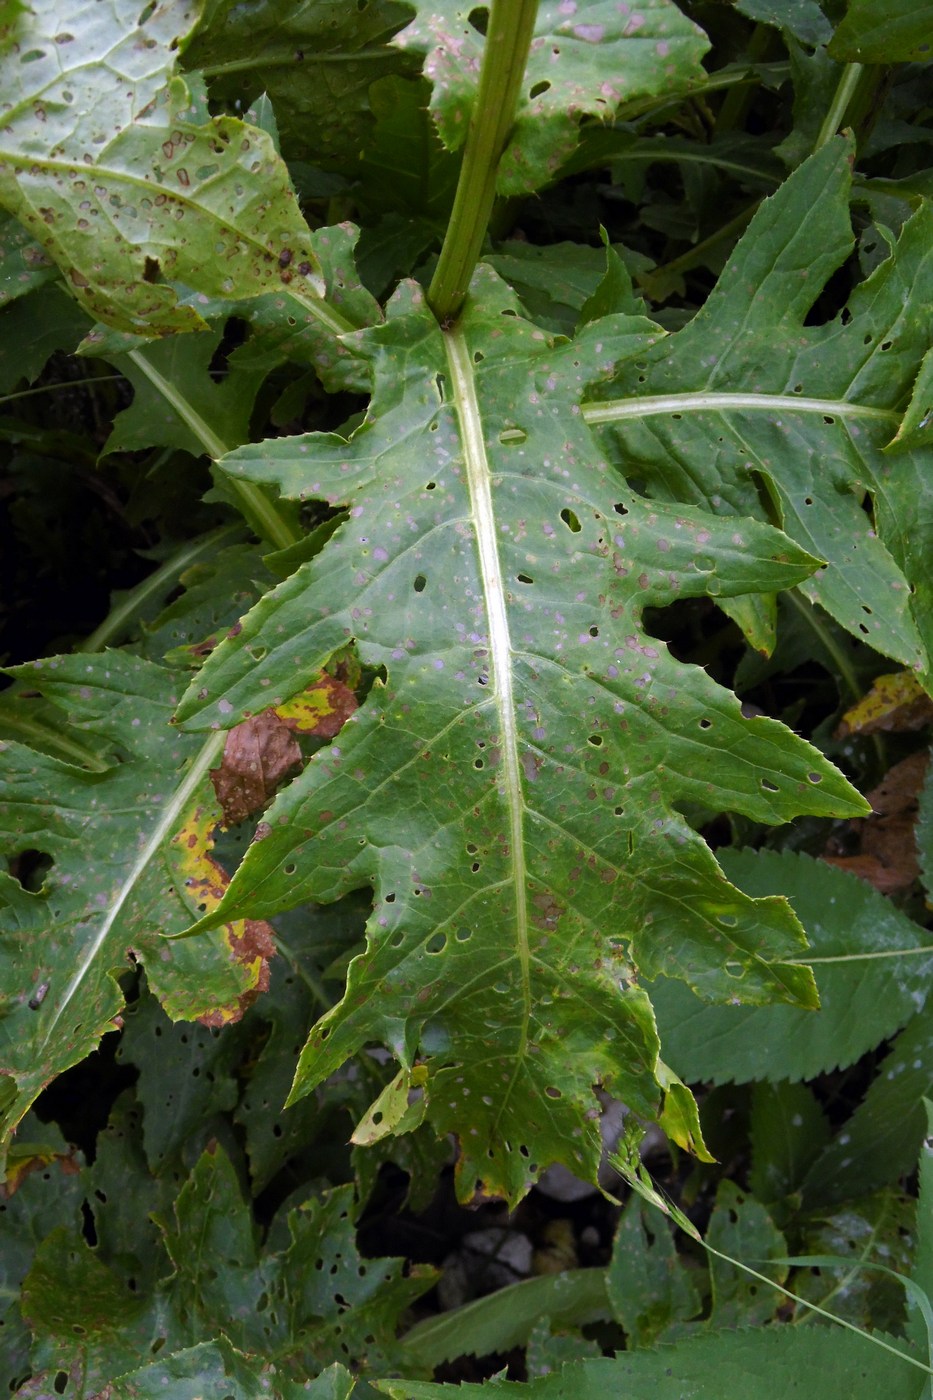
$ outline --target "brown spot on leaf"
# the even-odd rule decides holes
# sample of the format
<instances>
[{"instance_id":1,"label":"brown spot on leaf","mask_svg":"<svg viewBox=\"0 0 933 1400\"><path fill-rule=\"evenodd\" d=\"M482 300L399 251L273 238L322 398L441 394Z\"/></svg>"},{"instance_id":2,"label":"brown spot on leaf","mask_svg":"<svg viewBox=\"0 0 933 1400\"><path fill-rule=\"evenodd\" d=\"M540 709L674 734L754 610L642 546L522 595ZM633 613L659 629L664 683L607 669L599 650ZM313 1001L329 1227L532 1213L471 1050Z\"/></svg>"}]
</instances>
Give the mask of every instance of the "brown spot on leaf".
<instances>
[{"instance_id":1,"label":"brown spot on leaf","mask_svg":"<svg viewBox=\"0 0 933 1400\"><path fill-rule=\"evenodd\" d=\"M536 926L545 931L551 931L555 928L564 910L551 894L542 892L533 896L532 903L539 912L531 917Z\"/></svg>"},{"instance_id":2,"label":"brown spot on leaf","mask_svg":"<svg viewBox=\"0 0 933 1400\"><path fill-rule=\"evenodd\" d=\"M228 734L220 767L211 771L211 779L227 827L239 824L254 812L263 808L271 798L277 786L290 774L302 767L301 750L289 727L270 709L242 722Z\"/></svg>"}]
</instances>

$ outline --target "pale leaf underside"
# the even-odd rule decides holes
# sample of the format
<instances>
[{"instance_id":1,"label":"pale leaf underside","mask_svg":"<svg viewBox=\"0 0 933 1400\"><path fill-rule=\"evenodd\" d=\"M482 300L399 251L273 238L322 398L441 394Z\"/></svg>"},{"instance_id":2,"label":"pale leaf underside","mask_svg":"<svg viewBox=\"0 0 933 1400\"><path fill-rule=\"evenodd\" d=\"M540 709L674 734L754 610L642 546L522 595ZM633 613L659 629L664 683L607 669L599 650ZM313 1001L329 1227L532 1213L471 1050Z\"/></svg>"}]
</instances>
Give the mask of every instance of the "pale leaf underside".
<instances>
[{"instance_id":1,"label":"pale leaf underside","mask_svg":"<svg viewBox=\"0 0 933 1400\"><path fill-rule=\"evenodd\" d=\"M39 0L13 26L0 62L4 97L3 128L0 138L0 199L60 267L68 287L89 312L122 330L152 335L204 327L195 307L179 304L175 284L212 296L253 297L285 286L334 334L347 329L347 322L324 302L309 230L297 205L287 170L266 133L232 117L204 118L181 78L173 77L177 44L192 27L197 6L187 0L170 0L148 12L133 0L117 0L111 5Z\"/></svg>"}]
</instances>

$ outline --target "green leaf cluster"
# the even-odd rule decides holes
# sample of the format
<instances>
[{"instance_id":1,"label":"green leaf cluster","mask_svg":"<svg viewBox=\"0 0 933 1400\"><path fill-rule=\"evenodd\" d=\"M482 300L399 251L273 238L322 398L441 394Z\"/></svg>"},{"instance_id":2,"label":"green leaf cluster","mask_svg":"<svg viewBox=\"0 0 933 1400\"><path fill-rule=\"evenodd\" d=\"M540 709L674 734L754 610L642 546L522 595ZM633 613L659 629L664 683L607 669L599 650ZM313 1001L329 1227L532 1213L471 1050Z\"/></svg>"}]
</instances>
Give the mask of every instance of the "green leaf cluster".
<instances>
[{"instance_id":1,"label":"green leaf cluster","mask_svg":"<svg viewBox=\"0 0 933 1400\"><path fill-rule=\"evenodd\" d=\"M924 5L804 0L559 0L164 1L8 0L0 5L0 440L4 469L0 826L1 1384L20 1397L441 1396L444 1380L543 1396L791 1393L820 1368L831 1396L933 1394L930 1161L933 798L924 755L933 670L931 10Z\"/></svg>"}]
</instances>

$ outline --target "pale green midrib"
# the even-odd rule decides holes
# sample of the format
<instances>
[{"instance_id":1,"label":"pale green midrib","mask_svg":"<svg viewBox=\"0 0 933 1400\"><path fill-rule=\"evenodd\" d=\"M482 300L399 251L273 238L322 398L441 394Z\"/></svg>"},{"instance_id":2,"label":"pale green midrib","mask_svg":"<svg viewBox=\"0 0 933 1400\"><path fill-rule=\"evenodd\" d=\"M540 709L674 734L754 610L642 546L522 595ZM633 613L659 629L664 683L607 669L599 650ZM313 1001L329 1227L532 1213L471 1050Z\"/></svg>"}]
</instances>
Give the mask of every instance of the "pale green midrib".
<instances>
[{"instance_id":1,"label":"pale green midrib","mask_svg":"<svg viewBox=\"0 0 933 1400\"><path fill-rule=\"evenodd\" d=\"M160 189L144 178L119 170L113 170L103 165L85 166L74 160L41 159L0 149L0 168L5 164L15 169L25 164L48 171L104 178L139 189L140 193L150 197ZM359 328L331 307L323 297L298 294L294 287L288 287L288 294L308 310L336 337ZM226 220L214 211L198 204L194 198L183 194L180 189L171 191L174 201L202 214L206 213L215 223L265 256L270 252L267 247L244 230ZM204 180L203 186L212 182Z\"/></svg>"},{"instance_id":2,"label":"pale green midrib","mask_svg":"<svg viewBox=\"0 0 933 1400\"><path fill-rule=\"evenodd\" d=\"M115 637L119 636L132 619L139 614L147 601L158 595L165 585L175 580L186 570L205 556L209 557L224 544L243 537L243 527L237 523L220 527L185 544L128 593L89 636L76 644L74 650L81 653L100 651Z\"/></svg>"},{"instance_id":3,"label":"pale green midrib","mask_svg":"<svg viewBox=\"0 0 933 1400\"><path fill-rule=\"evenodd\" d=\"M124 907L152 860L160 856L163 844L178 828L185 811L209 770L221 754L226 737L225 731L210 735L162 812L157 823L120 886L90 946L86 949L46 1027L43 1045L47 1045L55 1027L91 969Z\"/></svg>"},{"instance_id":4,"label":"pale green midrib","mask_svg":"<svg viewBox=\"0 0 933 1400\"><path fill-rule=\"evenodd\" d=\"M137 349L127 352L128 357L171 406L201 444L207 454L216 461L232 450L215 432L173 382L160 373L147 357L144 350ZM287 548L298 542L300 534L292 529L275 508L274 504L253 484L230 477L228 481L231 492L241 499L247 518L254 517L263 535L278 548Z\"/></svg>"},{"instance_id":5,"label":"pale green midrib","mask_svg":"<svg viewBox=\"0 0 933 1400\"><path fill-rule=\"evenodd\" d=\"M148 359L143 350L135 349L127 352L127 356L153 386L166 400L202 445L207 454L216 460L226 455L232 449L214 431L172 381L165 377Z\"/></svg>"},{"instance_id":6,"label":"pale green midrib","mask_svg":"<svg viewBox=\"0 0 933 1400\"><path fill-rule=\"evenodd\" d=\"M933 954L933 944L920 947L915 947L846 954L790 958L783 958L782 962L803 966L847 963L927 955Z\"/></svg>"},{"instance_id":7,"label":"pale green midrib","mask_svg":"<svg viewBox=\"0 0 933 1400\"><path fill-rule=\"evenodd\" d=\"M530 963L524 823L524 803L513 690L512 663L513 657L504 586L496 535L490 473L471 359L463 333L455 328L444 335L455 406L461 432L468 489L479 557L480 575L489 633L489 683L493 690L498 717L503 780L508 813L512 874L514 883L516 944L522 987L522 1028L519 1055L524 1054L531 1014Z\"/></svg>"},{"instance_id":8,"label":"pale green midrib","mask_svg":"<svg viewBox=\"0 0 933 1400\"><path fill-rule=\"evenodd\" d=\"M669 414L746 410L768 412L795 412L833 416L868 418L898 424L901 417L896 411L839 400L812 398L802 396L720 391L707 391L641 397L600 402L586 402L580 405L585 421L592 425L615 423L629 419Z\"/></svg>"},{"instance_id":9,"label":"pale green midrib","mask_svg":"<svg viewBox=\"0 0 933 1400\"><path fill-rule=\"evenodd\" d=\"M202 66L196 69L204 78L213 78L231 73L277 67L283 67L304 69L328 65L383 60L396 56L396 52L387 46L367 47L352 51L326 52L306 52L300 64L296 64L296 45L289 45L278 52L266 50L255 57Z\"/></svg>"},{"instance_id":10,"label":"pale green midrib","mask_svg":"<svg viewBox=\"0 0 933 1400\"><path fill-rule=\"evenodd\" d=\"M0 712L0 723L5 729L17 732L31 749L44 750L70 764L76 764L84 769L99 773L105 773L112 765L90 749L38 719L3 708ZM4 741L0 738L0 748Z\"/></svg>"}]
</instances>

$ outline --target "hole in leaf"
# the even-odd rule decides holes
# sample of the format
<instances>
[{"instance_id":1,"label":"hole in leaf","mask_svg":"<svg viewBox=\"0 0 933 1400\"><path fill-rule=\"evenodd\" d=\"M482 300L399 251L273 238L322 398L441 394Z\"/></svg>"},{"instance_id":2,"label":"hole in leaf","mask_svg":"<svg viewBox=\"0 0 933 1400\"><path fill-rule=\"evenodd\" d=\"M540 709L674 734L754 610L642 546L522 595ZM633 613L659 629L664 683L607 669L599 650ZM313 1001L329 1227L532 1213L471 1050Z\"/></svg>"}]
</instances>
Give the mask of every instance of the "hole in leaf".
<instances>
[{"instance_id":1,"label":"hole in leaf","mask_svg":"<svg viewBox=\"0 0 933 1400\"><path fill-rule=\"evenodd\" d=\"M598 734L592 734L588 736L587 742L594 747L600 747L603 742L602 736Z\"/></svg>"},{"instance_id":2,"label":"hole in leaf","mask_svg":"<svg viewBox=\"0 0 933 1400\"><path fill-rule=\"evenodd\" d=\"M426 950L429 955L436 955L442 952L446 946L447 939L445 934L440 932L435 932L428 941L426 945Z\"/></svg>"},{"instance_id":3,"label":"hole in leaf","mask_svg":"<svg viewBox=\"0 0 933 1400\"><path fill-rule=\"evenodd\" d=\"M767 778L761 778L760 783L763 790L775 793L779 792L779 787Z\"/></svg>"},{"instance_id":4,"label":"hole in leaf","mask_svg":"<svg viewBox=\"0 0 933 1400\"><path fill-rule=\"evenodd\" d=\"M571 531L573 533L579 533L582 528L579 519L573 510L569 508L564 508L560 513L560 518Z\"/></svg>"},{"instance_id":5,"label":"hole in leaf","mask_svg":"<svg viewBox=\"0 0 933 1400\"><path fill-rule=\"evenodd\" d=\"M629 512L627 507L621 503L615 503L613 508L615 513L619 514L621 516L626 516Z\"/></svg>"},{"instance_id":6,"label":"hole in leaf","mask_svg":"<svg viewBox=\"0 0 933 1400\"><path fill-rule=\"evenodd\" d=\"M707 730L712 727L712 721L706 718L699 719L699 727L702 729Z\"/></svg>"},{"instance_id":7,"label":"hole in leaf","mask_svg":"<svg viewBox=\"0 0 933 1400\"><path fill-rule=\"evenodd\" d=\"M427 491L432 491L436 489L436 482L432 481L426 484L425 489Z\"/></svg>"},{"instance_id":8,"label":"hole in leaf","mask_svg":"<svg viewBox=\"0 0 933 1400\"><path fill-rule=\"evenodd\" d=\"M499 441L501 445L509 446L523 444L527 439L527 432L520 428L516 427L512 427L503 430L499 435Z\"/></svg>"},{"instance_id":9,"label":"hole in leaf","mask_svg":"<svg viewBox=\"0 0 933 1400\"><path fill-rule=\"evenodd\" d=\"M530 576L520 572L517 576L517 581L524 584L534 584L534 579Z\"/></svg>"},{"instance_id":10,"label":"hole in leaf","mask_svg":"<svg viewBox=\"0 0 933 1400\"><path fill-rule=\"evenodd\" d=\"M446 402L446 392L447 378L442 372L435 375L435 386L439 401L442 403Z\"/></svg>"},{"instance_id":11,"label":"hole in leaf","mask_svg":"<svg viewBox=\"0 0 933 1400\"><path fill-rule=\"evenodd\" d=\"M529 98L533 99L545 93L550 90L551 85L549 81L543 80L533 85L529 92Z\"/></svg>"},{"instance_id":12,"label":"hole in leaf","mask_svg":"<svg viewBox=\"0 0 933 1400\"><path fill-rule=\"evenodd\" d=\"M413 584L414 592L419 593L424 591L426 584L426 579L424 575L420 574L416 576Z\"/></svg>"}]
</instances>

